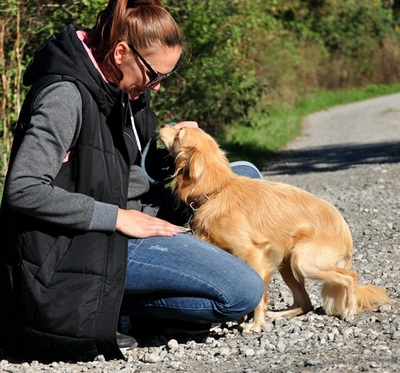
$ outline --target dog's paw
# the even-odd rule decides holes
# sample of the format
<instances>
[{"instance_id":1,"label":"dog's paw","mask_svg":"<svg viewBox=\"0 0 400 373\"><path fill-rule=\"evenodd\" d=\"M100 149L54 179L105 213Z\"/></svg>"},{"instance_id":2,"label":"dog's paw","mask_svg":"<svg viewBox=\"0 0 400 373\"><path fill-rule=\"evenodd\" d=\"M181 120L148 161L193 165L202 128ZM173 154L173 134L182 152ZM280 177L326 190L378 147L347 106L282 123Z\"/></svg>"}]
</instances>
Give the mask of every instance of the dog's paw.
<instances>
[{"instance_id":1,"label":"dog's paw","mask_svg":"<svg viewBox=\"0 0 400 373\"><path fill-rule=\"evenodd\" d=\"M353 308L347 307L342 311L342 312L340 316L341 319L347 321L352 319L357 312L357 310Z\"/></svg>"},{"instance_id":2,"label":"dog's paw","mask_svg":"<svg viewBox=\"0 0 400 373\"><path fill-rule=\"evenodd\" d=\"M245 334L254 333L260 333L264 330L265 324L266 323L261 323L249 322L251 323L246 323L241 325L243 329L243 333Z\"/></svg>"}]
</instances>

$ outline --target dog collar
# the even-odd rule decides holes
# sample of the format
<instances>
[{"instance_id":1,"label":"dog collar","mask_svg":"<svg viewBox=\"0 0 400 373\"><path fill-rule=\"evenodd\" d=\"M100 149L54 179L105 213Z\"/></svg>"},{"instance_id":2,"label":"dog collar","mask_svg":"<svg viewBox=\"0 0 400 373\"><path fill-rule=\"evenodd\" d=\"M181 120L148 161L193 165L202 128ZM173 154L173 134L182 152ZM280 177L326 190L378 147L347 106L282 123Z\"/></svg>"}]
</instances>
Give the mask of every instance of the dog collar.
<instances>
[{"instance_id":1,"label":"dog collar","mask_svg":"<svg viewBox=\"0 0 400 373\"><path fill-rule=\"evenodd\" d=\"M209 196L207 195L202 195L190 203L189 206L194 213L198 210L201 206L202 205L209 200Z\"/></svg>"}]
</instances>

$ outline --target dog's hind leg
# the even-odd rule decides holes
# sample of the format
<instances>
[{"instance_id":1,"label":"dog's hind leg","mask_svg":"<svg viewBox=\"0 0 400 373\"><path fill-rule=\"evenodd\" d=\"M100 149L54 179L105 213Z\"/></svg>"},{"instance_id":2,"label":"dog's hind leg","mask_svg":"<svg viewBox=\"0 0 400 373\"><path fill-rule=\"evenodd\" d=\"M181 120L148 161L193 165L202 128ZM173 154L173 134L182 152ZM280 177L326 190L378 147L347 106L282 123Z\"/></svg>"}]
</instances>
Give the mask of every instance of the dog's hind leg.
<instances>
[{"instance_id":1,"label":"dog's hind leg","mask_svg":"<svg viewBox=\"0 0 400 373\"><path fill-rule=\"evenodd\" d=\"M357 294L356 292L358 279L358 275L354 272L347 269L335 268L335 269L321 273L319 277L324 283L321 294L323 299L323 306L326 313L329 314L339 316L343 319L350 315L356 314L358 309L357 302Z\"/></svg>"},{"instance_id":2,"label":"dog's hind leg","mask_svg":"<svg viewBox=\"0 0 400 373\"><path fill-rule=\"evenodd\" d=\"M304 277L296 278L293 273L290 263L290 259L285 259L281 265L279 271L283 279L292 292L293 296L293 305L285 310L279 311L268 311L267 314L268 317L273 318L286 315L295 316L300 315L306 313L312 309L312 304L309 297L304 285Z\"/></svg>"},{"instance_id":3,"label":"dog's hind leg","mask_svg":"<svg viewBox=\"0 0 400 373\"><path fill-rule=\"evenodd\" d=\"M295 278L305 278L322 281L324 285L322 293L324 310L328 314L333 314L339 316L344 319L348 316L357 312L357 301L356 290L358 278L357 274L349 269L351 262L351 250L342 250L333 243L327 240L319 241L316 240L298 245L292 253L291 265Z\"/></svg>"}]
</instances>

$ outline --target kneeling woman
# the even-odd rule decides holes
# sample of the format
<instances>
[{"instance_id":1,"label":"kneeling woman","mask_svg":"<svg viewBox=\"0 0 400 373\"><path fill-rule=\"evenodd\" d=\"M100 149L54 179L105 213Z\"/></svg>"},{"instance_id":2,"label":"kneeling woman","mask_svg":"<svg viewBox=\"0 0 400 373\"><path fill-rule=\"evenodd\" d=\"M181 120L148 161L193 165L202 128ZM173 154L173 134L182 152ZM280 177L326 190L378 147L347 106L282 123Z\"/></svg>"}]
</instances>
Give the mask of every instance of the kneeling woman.
<instances>
[{"instance_id":1,"label":"kneeling woman","mask_svg":"<svg viewBox=\"0 0 400 373\"><path fill-rule=\"evenodd\" d=\"M181 226L159 217L164 202L159 188L151 187L140 166L141 150L155 132L156 119L149 106L149 91L158 91L162 80L174 72L183 49L183 35L177 24L158 1L111 0L106 9L99 14L96 25L88 31L71 25L49 39L39 48L24 76L24 84L32 86L23 106L16 131L1 207L0 298L0 342L3 347L23 349L34 358L89 360L102 353L108 359L122 357L116 336L123 296L128 296L123 309L129 315L204 323L234 320L252 311L260 301L264 288L260 277L244 263L225 252L185 234ZM180 122L177 127L196 126L196 122Z\"/></svg>"}]
</instances>

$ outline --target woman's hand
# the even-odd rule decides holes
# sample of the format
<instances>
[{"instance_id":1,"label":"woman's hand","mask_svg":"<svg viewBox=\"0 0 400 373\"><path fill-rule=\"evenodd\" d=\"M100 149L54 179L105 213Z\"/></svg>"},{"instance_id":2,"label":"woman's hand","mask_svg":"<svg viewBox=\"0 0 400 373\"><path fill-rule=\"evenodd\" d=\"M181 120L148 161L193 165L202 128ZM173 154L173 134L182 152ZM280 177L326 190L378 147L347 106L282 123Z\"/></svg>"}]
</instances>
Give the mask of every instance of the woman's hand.
<instances>
[{"instance_id":1,"label":"woman's hand","mask_svg":"<svg viewBox=\"0 0 400 373\"><path fill-rule=\"evenodd\" d=\"M188 230L183 227L176 226L166 221L143 213L135 210L130 210L118 209L118 213L116 226L116 230L127 236L137 238L145 238L155 236L174 236L180 233L184 233Z\"/></svg>"},{"instance_id":2,"label":"woman's hand","mask_svg":"<svg viewBox=\"0 0 400 373\"><path fill-rule=\"evenodd\" d=\"M183 121L175 124L174 127L180 130L186 127L189 128L197 128L199 127L197 122L195 121Z\"/></svg>"}]
</instances>

